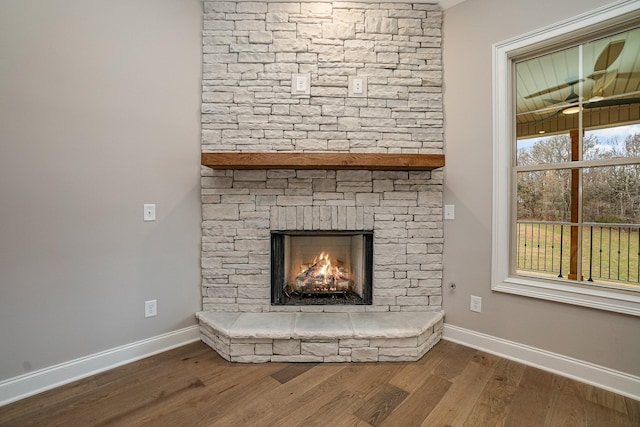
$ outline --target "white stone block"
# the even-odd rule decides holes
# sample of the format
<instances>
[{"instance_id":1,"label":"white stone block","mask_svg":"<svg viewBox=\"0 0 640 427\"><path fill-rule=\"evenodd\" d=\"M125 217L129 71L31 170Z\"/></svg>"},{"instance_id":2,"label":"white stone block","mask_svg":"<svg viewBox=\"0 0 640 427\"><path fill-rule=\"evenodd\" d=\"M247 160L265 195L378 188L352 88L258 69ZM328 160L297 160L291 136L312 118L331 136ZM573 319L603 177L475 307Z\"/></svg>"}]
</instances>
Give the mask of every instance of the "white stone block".
<instances>
[{"instance_id":1,"label":"white stone block","mask_svg":"<svg viewBox=\"0 0 640 427\"><path fill-rule=\"evenodd\" d=\"M336 177L337 181L344 181L365 182L369 182L372 178L371 171L365 170L338 170Z\"/></svg>"},{"instance_id":2,"label":"white stone block","mask_svg":"<svg viewBox=\"0 0 640 427\"><path fill-rule=\"evenodd\" d=\"M374 362L378 361L378 348L352 348L351 358L352 362Z\"/></svg>"},{"instance_id":3,"label":"white stone block","mask_svg":"<svg viewBox=\"0 0 640 427\"><path fill-rule=\"evenodd\" d=\"M300 14L301 10L301 6L300 3L294 3L296 2L288 3L280 3L268 2L268 12L273 13L284 12L288 14Z\"/></svg>"},{"instance_id":4,"label":"white stone block","mask_svg":"<svg viewBox=\"0 0 640 427\"><path fill-rule=\"evenodd\" d=\"M319 23L298 23L297 28L297 36L300 38L311 39L318 38L322 37L322 25Z\"/></svg>"},{"instance_id":5,"label":"white stone block","mask_svg":"<svg viewBox=\"0 0 640 427\"><path fill-rule=\"evenodd\" d=\"M349 40L355 38L355 27L352 23L334 22L322 22L322 37L326 39L330 39Z\"/></svg>"},{"instance_id":6,"label":"white stone block","mask_svg":"<svg viewBox=\"0 0 640 427\"><path fill-rule=\"evenodd\" d=\"M305 16L322 17L326 17L331 16L333 9L331 3L315 2L311 3L301 3L301 8L300 13Z\"/></svg>"},{"instance_id":7,"label":"white stone block","mask_svg":"<svg viewBox=\"0 0 640 427\"><path fill-rule=\"evenodd\" d=\"M236 12L239 13L265 14L267 13L267 6L266 2L236 2Z\"/></svg>"},{"instance_id":8,"label":"white stone block","mask_svg":"<svg viewBox=\"0 0 640 427\"><path fill-rule=\"evenodd\" d=\"M222 357L226 360L230 360L229 350L228 347L221 346L217 344L214 340L205 335L201 335L201 340L215 351Z\"/></svg>"},{"instance_id":9,"label":"white stone block","mask_svg":"<svg viewBox=\"0 0 640 427\"><path fill-rule=\"evenodd\" d=\"M404 357L411 358L411 360L415 360L418 356L418 352L417 347L395 348L379 348L379 357L387 356L396 357Z\"/></svg>"},{"instance_id":10,"label":"white stone block","mask_svg":"<svg viewBox=\"0 0 640 427\"><path fill-rule=\"evenodd\" d=\"M265 363L271 360L272 356L266 355L241 355L237 356L231 356L229 361L240 363Z\"/></svg>"},{"instance_id":11,"label":"white stone block","mask_svg":"<svg viewBox=\"0 0 640 427\"><path fill-rule=\"evenodd\" d=\"M262 344L255 344L255 354L258 355L266 355L271 356L273 353L273 348L271 343L264 343Z\"/></svg>"},{"instance_id":12,"label":"white stone block","mask_svg":"<svg viewBox=\"0 0 640 427\"><path fill-rule=\"evenodd\" d=\"M380 194L376 193L356 193L356 206L380 206Z\"/></svg>"},{"instance_id":13,"label":"white stone block","mask_svg":"<svg viewBox=\"0 0 640 427\"><path fill-rule=\"evenodd\" d=\"M202 212L203 220L235 220L239 218L239 210L238 205L234 204L205 204L202 208Z\"/></svg>"},{"instance_id":14,"label":"white stone block","mask_svg":"<svg viewBox=\"0 0 640 427\"><path fill-rule=\"evenodd\" d=\"M230 354L232 357L235 356L254 355L255 353L254 348L254 344L236 344L232 343L231 345L230 343Z\"/></svg>"},{"instance_id":15,"label":"white stone block","mask_svg":"<svg viewBox=\"0 0 640 427\"><path fill-rule=\"evenodd\" d=\"M369 347L369 339L340 339L339 344L340 348L352 348L365 347Z\"/></svg>"},{"instance_id":16,"label":"white stone block","mask_svg":"<svg viewBox=\"0 0 640 427\"><path fill-rule=\"evenodd\" d=\"M407 338L395 338L373 339L370 340L370 347L379 347L381 351L383 347L384 348L413 348L417 347L418 337L411 337Z\"/></svg>"},{"instance_id":17,"label":"white stone block","mask_svg":"<svg viewBox=\"0 0 640 427\"><path fill-rule=\"evenodd\" d=\"M292 339L290 340L286 340L275 339L273 342L273 355L299 355L301 351L301 341Z\"/></svg>"},{"instance_id":18,"label":"white stone block","mask_svg":"<svg viewBox=\"0 0 640 427\"><path fill-rule=\"evenodd\" d=\"M417 346L420 347L434 335L433 327L430 327L422 333L417 337Z\"/></svg>"},{"instance_id":19,"label":"white stone block","mask_svg":"<svg viewBox=\"0 0 640 427\"><path fill-rule=\"evenodd\" d=\"M338 341L333 341L331 342L301 342L301 354L305 355L322 356L338 356Z\"/></svg>"},{"instance_id":20,"label":"white stone block","mask_svg":"<svg viewBox=\"0 0 640 427\"><path fill-rule=\"evenodd\" d=\"M367 33L390 34L398 34L398 20L393 18L389 18L370 16L372 17L367 16L365 19L365 30Z\"/></svg>"}]
</instances>

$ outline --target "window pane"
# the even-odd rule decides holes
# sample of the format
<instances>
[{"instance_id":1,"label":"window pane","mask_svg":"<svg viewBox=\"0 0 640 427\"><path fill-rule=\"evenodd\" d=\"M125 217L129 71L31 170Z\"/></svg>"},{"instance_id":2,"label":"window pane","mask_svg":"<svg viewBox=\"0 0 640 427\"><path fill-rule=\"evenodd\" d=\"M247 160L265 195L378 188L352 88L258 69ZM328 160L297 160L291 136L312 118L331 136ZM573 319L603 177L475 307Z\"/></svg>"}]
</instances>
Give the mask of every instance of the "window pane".
<instances>
[{"instance_id":1,"label":"window pane","mask_svg":"<svg viewBox=\"0 0 640 427\"><path fill-rule=\"evenodd\" d=\"M579 47L574 47L523 61L516 64L516 127L518 137L529 137L538 135L542 133L553 133L560 132L573 128L574 117L562 113L567 107L575 104L578 100L580 77Z\"/></svg>"},{"instance_id":2,"label":"window pane","mask_svg":"<svg viewBox=\"0 0 640 427\"><path fill-rule=\"evenodd\" d=\"M525 220L530 221L543 221L566 222L570 221L570 194L571 190L570 183L571 170L546 170L548 171L521 172L517 174L517 221Z\"/></svg>"},{"instance_id":3,"label":"window pane","mask_svg":"<svg viewBox=\"0 0 640 427\"><path fill-rule=\"evenodd\" d=\"M579 127L588 128L612 127L640 121L640 36L640 28L634 28L620 33L563 50L517 62L515 66L516 92L515 96L516 134L518 138L529 138L545 134L563 133Z\"/></svg>"},{"instance_id":4,"label":"window pane","mask_svg":"<svg viewBox=\"0 0 640 427\"><path fill-rule=\"evenodd\" d=\"M582 209L584 222L611 223L636 224L640 223L640 165L628 165L624 166L598 167L583 169L583 205Z\"/></svg>"},{"instance_id":5,"label":"window pane","mask_svg":"<svg viewBox=\"0 0 640 427\"><path fill-rule=\"evenodd\" d=\"M582 85L583 95L583 124L584 128L607 127L615 127L631 121L637 121L640 108L640 68L640 27L608 37L583 44L583 81Z\"/></svg>"},{"instance_id":6,"label":"window pane","mask_svg":"<svg viewBox=\"0 0 640 427\"><path fill-rule=\"evenodd\" d=\"M518 252L517 265L517 271L545 277L567 277L570 265L570 235L571 227L567 225L533 221L519 221L517 225L517 248Z\"/></svg>"},{"instance_id":7,"label":"window pane","mask_svg":"<svg viewBox=\"0 0 640 427\"><path fill-rule=\"evenodd\" d=\"M517 157L516 161L518 166L566 162L570 161L571 155L571 140L569 134L562 134L546 137L541 137L522 139L517 140Z\"/></svg>"},{"instance_id":8,"label":"window pane","mask_svg":"<svg viewBox=\"0 0 640 427\"><path fill-rule=\"evenodd\" d=\"M585 160L598 160L631 157L640 157L640 124L619 126L586 131L583 141L583 151Z\"/></svg>"},{"instance_id":9,"label":"window pane","mask_svg":"<svg viewBox=\"0 0 640 427\"><path fill-rule=\"evenodd\" d=\"M640 270L639 255L640 241L639 229L637 225L614 224L588 224L583 227L582 252L582 261L583 279L601 284L626 285L637 288L640 282Z\"/></svg>"}]
</instances>

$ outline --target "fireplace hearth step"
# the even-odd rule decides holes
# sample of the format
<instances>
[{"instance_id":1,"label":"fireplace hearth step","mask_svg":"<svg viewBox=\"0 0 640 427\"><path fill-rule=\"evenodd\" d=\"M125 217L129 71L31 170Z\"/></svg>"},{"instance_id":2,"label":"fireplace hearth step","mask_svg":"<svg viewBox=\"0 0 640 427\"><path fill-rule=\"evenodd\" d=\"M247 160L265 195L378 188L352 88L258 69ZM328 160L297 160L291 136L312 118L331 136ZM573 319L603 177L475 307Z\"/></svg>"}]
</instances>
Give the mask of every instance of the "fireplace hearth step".
<instances>
[{"instance_id":1,"label":"fireplace hearth step","mask_svg":"<svg viewBox=\"0 0 640 427\"><path fill-rule=\"evenodd\" d=\"M440 340L442 333L444 312L383 312L326 313L280 312L257 313L217 312L201 311L195 314L200 322L201 339L227 360L234 362L255 363L270 362L365 362L388 361L417 361Z\"/></svg>"}]
</instances>

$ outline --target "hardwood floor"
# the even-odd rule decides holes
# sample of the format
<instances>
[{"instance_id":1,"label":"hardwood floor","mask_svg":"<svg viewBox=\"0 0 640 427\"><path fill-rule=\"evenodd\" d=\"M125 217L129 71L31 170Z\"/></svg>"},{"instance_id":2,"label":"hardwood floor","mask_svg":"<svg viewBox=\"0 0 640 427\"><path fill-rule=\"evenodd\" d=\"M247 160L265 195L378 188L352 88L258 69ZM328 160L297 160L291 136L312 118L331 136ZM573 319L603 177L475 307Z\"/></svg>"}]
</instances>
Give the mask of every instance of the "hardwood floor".
<instances>
[{"instance_id":1,"label":"hardwood floor","mask_svg":"<svg viewBox=\"0 0 640 427\"><path fill-rule=\"evenodd\" d=\"M0 408L0 426L81 426L104 425L139 426L466 426L640 426L640 402L511 361L442 340L421 361L408 363L361 363L327 364L303 363L231 364L202 343L195 343L90 377Z\"/></svg>"}]
</instances>

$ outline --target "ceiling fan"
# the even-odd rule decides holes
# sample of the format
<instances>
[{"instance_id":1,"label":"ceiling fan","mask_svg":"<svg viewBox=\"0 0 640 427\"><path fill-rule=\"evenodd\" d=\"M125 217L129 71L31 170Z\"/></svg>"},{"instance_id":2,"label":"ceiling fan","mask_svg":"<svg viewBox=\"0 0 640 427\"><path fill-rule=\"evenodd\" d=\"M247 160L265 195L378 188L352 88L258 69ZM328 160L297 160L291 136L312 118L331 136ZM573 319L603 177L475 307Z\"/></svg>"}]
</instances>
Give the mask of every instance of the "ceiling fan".
<instances>
[{"instance_id":1,"label":"ceiling fan","mask_svg":"<svg viewBox=\"0 0 640 427\"><path fill-rule=\"evenodd\" d=\"M608 74L608 69L616 60L620 56L625 44L625 40L618 40L610 43L603 49L594 64L594 71L587 78L593 80L596 85ZM529 99L546 94L555 92L568 87L571 87L571 92L567 98L563 100L551 99L544 99L542 100L549 103L572 102L578 100L578 96L575 92L574 85L585 80L577 78L573 78L568 80L564 83L530 94L523 98ZM617 73L617 69L612 71L616 73L616 78L630 78L632 73ZM604 86L600 85L599 89L600 97L604 90ZM613 79L604 79L603 83L608 80L609 85L615 78Z\"/></svg>"},{"instance_id":2,"label":"ceiling fan","mask_svg":"<svg viewBox=\"0 0 640 427\"><path fill-rule=\"evenodd\" d=\"M538 114L552 113L535 122L536 126L549 121L562 115L572 115L577 113L583 109L587 110L596 108L615 107L625 105L640 104L640 98L623 98L620 96L610 96L612 97L603 98L585 102L581 104L574 102L563 108L551 110L548 108L532 112Z\"/></svg>"},{"instance_id":3,"label":"ceiling fan","mask_svg":"<svg viewBox=\"0 0 640 427\"><path fill-rule=\"evenodd\" d=\"M561 114L569 115L574 114L584 109L600 108L640 103L640 98L622 98L626 95L604 97L604 90L618 79L630 79L638 76L638 72L620 73L616 69L608 70L619 57L625 45L625 40L617 40L609 43L599 54L594 64L593 71L587 78L594 81L594 86L590 97L581 104L579 95L575 92L575 85L585 80L573 78L568 80L564 83L524 96L527 99L555 92L568 87L571 91L565 99L544 98L543 101L550 104L567 104L565 108L557 109L544 108L533 113L542 114L549 112L552 113L536 123L540 124L552 119Z\"/></svg>"}]
</instances>

